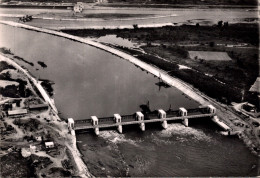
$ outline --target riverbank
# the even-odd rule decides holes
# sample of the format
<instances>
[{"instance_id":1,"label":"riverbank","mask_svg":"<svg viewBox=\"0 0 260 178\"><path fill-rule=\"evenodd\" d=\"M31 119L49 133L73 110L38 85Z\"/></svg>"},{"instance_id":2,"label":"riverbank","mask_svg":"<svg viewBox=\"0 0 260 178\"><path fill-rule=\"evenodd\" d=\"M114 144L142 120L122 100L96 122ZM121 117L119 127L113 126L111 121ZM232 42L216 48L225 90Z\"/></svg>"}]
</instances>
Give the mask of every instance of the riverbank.
<instances>
[{"instance_id":1,"label":"riverbank","mask_svg":"<svg viewBox=\"0 0 260 178\"><path fill-rule=\"evenodd\" d=\"M70 10L40 9L39 10L31 9L27 9L1 8L0 19L8 21L19 21L19 16L32 15L33 20L25 23L31 26L56 30L69 29L121 29L125 28L134 29L133 25L137 24L139 28L142 27L146 28L149 27L176 26L184 24L193 24L200 23L200 25L211 25L215 24L219 21L228 21L229 24L234 23L252 23L252 20L258 19L256 11L252 11L245 9L218 9L184 8L180 9L176 8L128 8L115 8L95 7L95 8L87 9L81 13L74 13Z\"/></svg>"},{"instance_id":2,"label":"riverbank","mask_svg":"<svg viewBox=\"0 0 260 178\"><path fill-rule=\"evenodd\" d=\"M106 4L99 4L98 6L102 7L106 7L123 8L127 8L125 7L132 8L181 8L179 9L186 8L192 8L213 9L229 9L227 8L234 9L240 8L251 9L257 9L257 5L225 5L219 4L219 5L201 4L180 4L146 4L122 3L110 3Z\"/></svg>"},{"instance_id":3,"label":"riverbank","mask_svg":"<svg viewBox=\"0 0 260 178\"><path fill-rule=\"evenodd\" d=\"M238 120L236 119L241 117L239 116L227 106L219 103L215 100L198 91L198 90L178 79L170 76L164 71L139 60L131 55L125 53L121 51L96 42L71 35L66 34L59 32L54 31L30 26L13 22L1 22L1 23L14 26L42 32L54 35L63 37L83 43L90 45L109 52L125 59L131 62L158 77L161 77L162 80L170 85L175 87L182 91L182 92L191 98L197 101L202 105L206 105L210 103L214 105L217 109L219 118L229 125L234 131L238 131L243 132L245 128L238 127L234 124L234 120ZM253 139L252 144L258 147L259 143L251 136L249 137ZM240 119L243 124L245 122L241 119ZM257 135L253 136L257 138Z\"/></svg>"},{"instance_id":4,"label":"riverbank","mask_svg":"<svg viewBox=\"0 0 260 178\"><path fill-rule=\"evenodd\" d=\"M81 160L81 155L77 148L76 141L76 137L69 134L67 128L67 123L61 120L55 111L57 110L52 100L47 93L42 87L40 83L36 81L36 79L31 76L28 71L20 66L15 62L11 59L11 55L5 54L0 54L0 61L4 61L15 68L17 70L25 75L40 92L46 102L49 102L51 109L46 113L36 116L35 112L31 114L29 118L27 116L23 117L21 115L20 119L24 122L31 122L32 118L31 117L37 118L39 125L36 126L40 129L33 131L29 134L35 135L42 131L40 128L44 128L48 130L48 134L50 134L55 143L61 148L67 150L67 151L63 153L58 156L53 157L41 151L39 153L35 153L35 155L49 157L54 164L52 167L61 170L60 175L67 173L63 171L62 172L63 168L59 166L62 165L62 161L64 161L64 157L68 157L72 166L73 174L74 176L87 177L92 177L84 163L82 159ZM46 168L47 170L43 169L42 171L36 170L36 174L42 174L40 175L36 175L41 177L44 174L49 174L53 176L58 172L53 170L53 172L49 173L50 170ZM13 123L19 138L27 135L27 132L21 128L16 127ZM25 145L21 145L22 149L27 149L28 143L22 143ZM8 117L4 120L11 123L12 121ZM15 144L11 141L8 145L14 146ZM51 117L50 120L46 121L46 117ZM43 138L48 136L42 135ZM22 134L19 135L19 133L24 133ZM42 118L40 117L45 117L44 119Z\"/></svg>"}]
</instances>

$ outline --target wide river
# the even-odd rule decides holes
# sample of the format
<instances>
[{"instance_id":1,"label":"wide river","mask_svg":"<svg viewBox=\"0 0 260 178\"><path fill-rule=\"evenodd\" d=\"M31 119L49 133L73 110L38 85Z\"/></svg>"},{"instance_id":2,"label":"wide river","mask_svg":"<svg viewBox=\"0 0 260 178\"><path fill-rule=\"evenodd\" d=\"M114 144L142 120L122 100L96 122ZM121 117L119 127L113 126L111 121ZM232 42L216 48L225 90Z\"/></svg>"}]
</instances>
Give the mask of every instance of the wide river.
<instances>
[{"instance_id":1,"label":"wide river","mask_svg":"<svg viewBox=\"0 0 260 178\"><path fill-rule=\"evenodd\" d=\"M102 28L133 27L133 24L137 24L141 26L170 23L182 24L184 23L193 24L197 22L201 24L206 24L210 25L215 24L220 20L224 21L228 21L230 23L245 22L243 21L247 19L258 20L258 13L257 9L220 9L216 8L210 9L174 8L165 9L157 8L105 8L99 7L97 8L89 8L84 10L81 15L87 17L90 15L98 15L101 17L93 16L96 18L85 18L85 20L68 20L74 18L73 13L69 10L45 9L24 9L20 8L16 9L10 8L0 8L0 18L7 19L11 19L8 16L24 15L29 14L36 18L27 23L34 26L49 28L53 28L53 29L66 27L67 28ZM114 16L110 17L112 13Z\"/></svg>"},{"instance_id":2,"label":"wide river","mask_svg":"<svg viewBox=\"0 0 260 178\"><path fill-rule=\"evenodd\" d=\"M88 118L92 115L100 116L111 116L115 113L126 114L131 114L141 109L140 105L145 104L149 101L151 110L160 108L165 109L171 108L176 109L181 106L188 108L198 107L198 103L183 95L181 91L174 88L160 88L155 84L160 80L123 59L90 46L59 37L12 27L0 25L0 47L10 48L13 53L35 64L33 67L21 61L16 61L26 67L35 77L54 81L54 100L63 118L72 117L77 120ZM163 130L156 124L147 125L144 133L140 132L137 126L129 127L124 127L124 134L119 134L115 131L101 131L99 138L91 133L85 133L77 134L78 146L91 173L97 176L179 176L251 176L257 174L258 159L236 138L227 137L220 134L220 129L208 119L199 119L190 122L190 127L186 128L179 123L172 123L167 130ZM47 68L40 67L37 61L42 61L46 64Z\"/></svg>"}]
</instances>

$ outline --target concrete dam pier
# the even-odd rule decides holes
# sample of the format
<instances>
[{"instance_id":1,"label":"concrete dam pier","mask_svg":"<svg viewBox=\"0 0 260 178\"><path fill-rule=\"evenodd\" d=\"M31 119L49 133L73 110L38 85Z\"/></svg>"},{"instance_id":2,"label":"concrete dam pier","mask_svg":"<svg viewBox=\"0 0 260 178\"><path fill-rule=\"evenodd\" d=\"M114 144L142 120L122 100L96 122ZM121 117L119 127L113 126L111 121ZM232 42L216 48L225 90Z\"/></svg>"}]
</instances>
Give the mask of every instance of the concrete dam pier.
<instances>
[{"instance_id":1,"label":"concrete dam pier","mask_svg":"<svg viewBox=\"0 0 260 178\"><path fill-rule=\"evenodd\" d=\"M161 109L147 114L143 114L143 113L139 111L134 114L130 115L123 115L115 114L111 117L107 117L99 118L96 116L92 116L88 119L80 120L75 120L71 118L68 119L68 128L71 134L75 135L75 131L82 130L94 130L95 134L99 136L99 128L109 128L116 127L119 133L123 133L123 125L132 125L137 124L143 132L145 129L145 123L161 122L162 127L167 130L167 121L178 120L182 120L182 123L188 128L189 119L198 118L203 118L207 117L212 118L212 120L224 129L227 130L230 128L219 120L216 115L216 108L211 105L207 105L209 106L199 108L191 109L186 109L182 107L177 110L171 110L165 111Z\"/></svg>"}]
</instances>

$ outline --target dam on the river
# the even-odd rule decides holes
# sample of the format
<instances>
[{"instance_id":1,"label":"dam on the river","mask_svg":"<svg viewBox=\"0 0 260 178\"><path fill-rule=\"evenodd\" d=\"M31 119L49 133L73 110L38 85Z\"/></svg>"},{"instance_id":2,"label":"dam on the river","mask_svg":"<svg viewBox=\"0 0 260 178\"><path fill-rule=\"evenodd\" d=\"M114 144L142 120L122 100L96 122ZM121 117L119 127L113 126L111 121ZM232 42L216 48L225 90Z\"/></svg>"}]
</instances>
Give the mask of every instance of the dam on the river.
<instances>
[{"instance_id":1,"label":"dam on the river","mask_svg":"<svg viewBox=\"0 0 260 178\"><path fill-rule=\"evenodd\" d=\"M227 130L230 128L217 119L216 113L216 109L213 105L209 105L205 107L196 108L192 109L186 109L182 107L177 110L171 110L165 111L161 109L151 112L147 113L143 113L139 111L131 115L123 115L115 114L111 117L105 117L99 118L96 116L92 116L87 119L73 121L75 120L71 118L68 119L68 128L70 132L74 135L75 131L82 130L94 130L95 134L99 136L99 128L107 128L116 127L119 133L123 132L122 125L131 125L135 124L139 125L140 129L145 132L145 123L161 122L162 127L167 130L167 121L182 120L182 122L187 128L188 126L189 119L198 118L203 118L207 117L212 118L213 116L213 121L215 122L224 129Z\"/></svg>"}]
</instances>

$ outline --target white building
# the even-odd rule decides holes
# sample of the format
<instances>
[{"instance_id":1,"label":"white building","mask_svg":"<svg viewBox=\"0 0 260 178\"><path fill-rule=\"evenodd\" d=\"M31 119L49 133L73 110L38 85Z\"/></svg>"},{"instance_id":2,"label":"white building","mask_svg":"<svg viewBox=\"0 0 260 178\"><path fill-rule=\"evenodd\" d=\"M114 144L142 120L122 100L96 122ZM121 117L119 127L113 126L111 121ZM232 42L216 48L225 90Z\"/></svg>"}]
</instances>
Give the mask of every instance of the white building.
<instances>
[{"instance_id":1,"label":"white building","mask_svg":"<svg viewBox=\"0 0 260 178\"><path fill-rule=\"evenodd\" d=\"M45 147L48 148L54 148L54 143L52 142L45 142Z\"/></svg>"}]
</instances>

